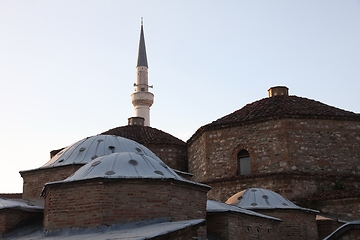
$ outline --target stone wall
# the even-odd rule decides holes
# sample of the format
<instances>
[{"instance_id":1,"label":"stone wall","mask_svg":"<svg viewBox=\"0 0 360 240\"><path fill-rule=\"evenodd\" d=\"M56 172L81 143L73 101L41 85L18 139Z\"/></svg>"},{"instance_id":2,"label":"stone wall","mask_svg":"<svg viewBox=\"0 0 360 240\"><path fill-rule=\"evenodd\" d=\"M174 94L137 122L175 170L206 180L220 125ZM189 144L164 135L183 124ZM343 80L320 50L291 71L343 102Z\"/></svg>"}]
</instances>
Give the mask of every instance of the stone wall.
<instances>
[{"instance_id":1,"label":"stone wall","mask_svg":"<svg viewBox=\"0 0 360 240\"><path fill-rule=\"evenodd\" d=\"M23 191L22 198L27 199L40 198L41 192L46 182L50 182L64 180L80 168L80 167L84 165L70 165L62 166L51 168L42 168L20 172L21 176L23 179Z\"/></svg>"},{"instance_id":2,"label":"stone wall","mask_svg":"<svg viewBox=\"0 0 360 240\"><path fill-rule=\"evenodd\" d=\"M350 173L360 175L360 167L358 163L360 156L360 123L351 121L304 119L280 119L240 126L211 130L205 132L188 143L189 171L195 175L193 180L202 182L206 180L232 177L237 175L237 154L242 149L246 149L250 155L251 174L293 171L304 171L322 173Z\"/></svg>"},{"instance_id":3,"label":"stone wall","mask_svg":"<svg viewBox=\"0 0 360 240\"><path fill-rule=\"evenodd\" d=\"M162 160L163 160L165 164L174 169L186 172L188 171L187 150L186 146L172 145L147 144L146 145L147 149L148 148L157 156Z\"/></svg>"},{"instance_id":4,"label":"stone wall","mask_svg":"<svg viewBox=\"0 0 360 240\"><path fill-rule=\"evenodd\" d=\"M28 221L28 223L30 223L41 222L41 221L43 214L42 212L32 212L24 211L16 209L3 209L1 210L0 211L0 237L7 231L11 230L11 229L19 224L23 223L24 221Z\"/></svg>"},{"instance_id":5,"label":"stone wall","mask_svg":"<svg viewBox=\"0 0 360 240\"><path fill-rule=\"evenodd\" d=\"M316 201L312 202L311 207L315 207L323 213L330 213L348 217L354 219L360 219L360 198L358 197L352 197L354 198L349 198L337 199L321 201Z\"/></svg>"},{"instance_id":6,"label":"stone wall","mask_svg":"<svg viewBox=\"0 0 360 240\"><path fill-rule=\"evenodd\" d=\"M204 182L206 184L211 186L212 188L208 193L208 198L217 201L224 202L233 195L243 190L250 188L264 188L278 193L288 199L294 201L298 201L313 194L320 193L333 190L341 187L347 189L360 188L360 175L323 174L300 172L295 171L293 172L286 172L266 174L258 174L243 176L238 176L231 178L213 180Z\"/></svg>"},{"instance_id":7,"label":"stone wall","mask_svg":"<svg viewBox=\"0 0 360 240\"><path fill-rule=\"evenodd\" d=\"M282 221L279 226L279 234L276 239L289 240L287 239L298 240L309 240L313 239L314 240L318 239L318 234L316 221L315 214L300 210L282 209L276 209L272 210L256 210L256 212L282 219Z\"/></svg>"},{"instance_id":8,"label":"stone wall","mask_svg":"<svg viewBox=\"0 0 360 240\"><path fill-rule=\"evenodd\" d=\"M209 214L207 216L207 225L208 233L220 240L239 239L241 235L243 239L252 239L278 239L280 221L273 220L239 213L229 212L221 212L223 213Z\"/></svg>"},{"instance_id":9,"label":"stone wall","mask_svg":"<svg viewBox=\"0 0 360 240\"><path fill-rule=\"evenodd\" d=\"M46 231L62 228L68 228L72 227L79 228L94 227L104 224L108 225L119 223L152 219L162 217L170 217L174 221L206 218L206 194L209 188L175 180L127 179L116 179L93 182L78 182L49 185L46 188L44 216L44 226Z\"/></svg>"}]
</instances>

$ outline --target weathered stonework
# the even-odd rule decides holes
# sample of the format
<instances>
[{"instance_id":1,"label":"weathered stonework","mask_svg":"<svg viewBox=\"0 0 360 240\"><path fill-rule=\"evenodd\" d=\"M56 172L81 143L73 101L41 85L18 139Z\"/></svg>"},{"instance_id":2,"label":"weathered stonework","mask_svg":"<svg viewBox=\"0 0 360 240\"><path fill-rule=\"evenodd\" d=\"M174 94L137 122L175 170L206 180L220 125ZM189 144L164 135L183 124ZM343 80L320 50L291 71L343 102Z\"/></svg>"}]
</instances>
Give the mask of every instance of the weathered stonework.
<instances>
[{"instance_id":1,"label":"weathered stonework","mask_svg":"<svg viewBox=\"0 0 360 240\"><path fill-rule=\"evenodd\" d=\"M265 174L291 172L300 172L322 174L354 175L359 176L360 172L359 162L360 156L360 123L355 121L326 120L314 119L281 119L206 131L188 143L189 171L194 174L193 180L210 184L213 188L209 196L213 199L220 201L221 190L227 196L249 187L261 187L276 191L291 199L302 196L306 191L315 192L324 184L311 179L303 179L299 181L293 181L289 176L290 184L281 179L276 179L276 176L271 177L270 181L261 181L261 179L240 179L229 184L228 179L237 178L238 174L237 154L241 149L246 149L250 155L251 176ZM218 179L221 183L222 179L227 187L216 186L211 182ZM233 184L240 184L241 189ZM335 179L328 179L328 183ZM359 185L359 180L355 185Z\"/></svg>"},{"instance_id":2,"label":"weathered stonework","mask_svg":"<svg viewBox=\"0 0 360 240\"><path fill-rule=\"evenodd\" d=\"M277 239L286 240L290 239L297 240L309 240L313 239L314 240L318 239L318 234L316 221L314 213L307 212L302 210L282 209L276 209L272 210L256 210L256 212L282 219L282 221L279 226L279 233L276 238Z\"/></svg>"},{"instance_id":3,"label":"weathered stonework","mask_svg":"<svg viewBox=\"0 0 360 240\"><path fill-rule=\"evenodd\" d=\"M217 179L209 181L205 181L204 183L212 187L208 194L209 199L224 202L230 197L236 193L249 188L262 188L274 191L292 201L298 201L317 193L321 193L334 190L339 187L349 189L360 188L360 175L355 175L323 174L300 172L295 171L293 172L287 172L263 174L258 174L242 176L238 176L231 178L221 179ZM312 208L316 209L318 208L314 207Z\"/></svg>"},{"instance_id":4,"label":"weathered stonework","mask_svg":"<svg viewBox=\"0 0 360 240\"><path fill-rule=\"evenodd\" d=\"M314 119L281 119L246 125L206 131L200 136L188 143L189 171L195 175L194 180L202 182L212 179L225 178L236 176L238 167L237 154L242 149L248 150L250 156L251 174L293 171L301 171L323 173L345 173L360 174L359 160L360 156L360 123L351 121L320 120Z\"/></svg>"},{"instance_id":5,"label":"weathered stonework","mask_svg":"<svg viewBox=\"0 0 360 240\"><path fill-rule=\"evenodd\" d=\"M337 199L321 201L315 201L310 205L312 206L324 213L336 213L337 215L344 216L355 219L360 219L360 198L358 197L352 197L354 198L349 198Z\"/></svg>"}]
</instances>

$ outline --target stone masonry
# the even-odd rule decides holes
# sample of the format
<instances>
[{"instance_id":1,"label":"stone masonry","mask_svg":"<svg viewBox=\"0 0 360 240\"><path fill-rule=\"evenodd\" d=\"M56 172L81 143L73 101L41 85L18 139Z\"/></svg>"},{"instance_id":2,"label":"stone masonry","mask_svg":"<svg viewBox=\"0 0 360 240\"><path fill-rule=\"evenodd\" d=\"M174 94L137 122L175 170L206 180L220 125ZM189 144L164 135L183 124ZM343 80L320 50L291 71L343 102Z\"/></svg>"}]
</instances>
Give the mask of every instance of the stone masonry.
<instances>
[{"instance_id":1,"label":"stone masonry","mask_svg":"<svg viewBox=\"0 0 360 240\"><path fill-rule=\"evenodd\" d=\"M288 118L256 123L206 131L192 139L188 143L189 171L195 175L193 180L206 183L212 186L211 198L222 202L220 195L224 194L223 198L227 198L233 194L249 187L261 187L273 190L291 199L304 196L306 192L310 194L319 190L324 183L316 181L318 177L306 178L306 173L322 176L331 175L331 179L323 180L331 185L337 178L346 175L360 176L360 122L354 121L314 119L304 119ZM246 176L238 176L237 153L244 148L250 155L251 174ZM359 177L355 179L351 184L356 187L360 184ZM288 177L277 177L277 172L280 176L284 173L289 173ZM296 178L298 173L305 174L302 179ZM259 175L268 181L259 181ZM234 189L242 185L244 183L244 189ZM303 191L298 186L304 186ZM267 174L274 174L268 178ZM252 176L256 181L251 181ZM282 189L287 188L289 192ZM236 179L238 181L228 181Z\"/></svg>"}]
</instances>

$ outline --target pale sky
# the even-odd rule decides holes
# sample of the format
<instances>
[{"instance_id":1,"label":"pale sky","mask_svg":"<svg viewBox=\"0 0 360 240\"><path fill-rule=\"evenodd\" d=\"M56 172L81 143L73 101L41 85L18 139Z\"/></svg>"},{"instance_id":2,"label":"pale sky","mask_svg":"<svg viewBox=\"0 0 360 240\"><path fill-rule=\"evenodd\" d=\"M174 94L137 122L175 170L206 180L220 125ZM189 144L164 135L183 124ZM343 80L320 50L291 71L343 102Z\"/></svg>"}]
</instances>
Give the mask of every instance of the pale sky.
<instances>
[{"instance_id":1,"label":"pale sky","mask_svg":"<svg viewBox=\"0 0 360 240\"><path fill-rule=\"evenodd\" d=\"M151 108L151 126L160 129L186 141L199 127L241 108L247 104L266 97L269 87L280 85L288 86L290 94L320 101L326 104L360 114L360 0L247 0L219 1L201 0L164 1L86 0L46 0L40 1L0 0L0 143L1 147L0 192L22 192L22 179L18 171L38 168L49 160L51 150L65 147L86 137L98 134L109 129L127 124L127 118L134 116L134 110L131 103L140 30L140 18L144 17L144 28L149 67L149 84L154 86L155 103Z\"/></svg>"}]
</instances>

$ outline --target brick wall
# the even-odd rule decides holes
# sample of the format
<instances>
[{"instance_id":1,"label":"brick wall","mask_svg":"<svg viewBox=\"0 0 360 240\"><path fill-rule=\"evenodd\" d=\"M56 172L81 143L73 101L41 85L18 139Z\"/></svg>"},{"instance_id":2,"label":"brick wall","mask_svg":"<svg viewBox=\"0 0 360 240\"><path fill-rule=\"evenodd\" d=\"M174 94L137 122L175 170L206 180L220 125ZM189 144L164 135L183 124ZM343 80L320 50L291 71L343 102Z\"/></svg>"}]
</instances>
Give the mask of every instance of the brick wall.
<instances>
[{"instance_id":1,"label":"brick wall","mask_svg":"<svg viewBox=\"0 0 360 240\"><path fill-rule=\"evenodd\" d=\"M42 212L30 212L14 209L4 209L0 210L0 237L7 231L11 229L25 221L29 220L32 224L33 223L37 221L41 221L43 214Z\"/></svg>"},{"instance_id":2,"label":"brick wall","mask_svg":"<svg viewBox=\"0 0 360 240\"><path fill-rule=\"evenodd\" d=\"M21 176L23 179L23 193L22 197L25 199L40 198L40 195L45 183L50 182L63 180L72 174L77 170L84 165L68 165L52 168L42 168L33 170L25 171L20 172Z\"/></svg>"},{"instance_id":3,"label":"brick wall","mask_svg":"<svg viewBox=\"0 0 360 240\"><path fill-rule=\"evenodd\" d=\"M112 224L124 222L137 221L162 217L171 217L173 221L195 219L206 219L206 195L208 188L188 183L171 180L152 180L130 179L115 179L117 180L94 182L79 182L48 185L46 189L44 216L44 224L45 230L74 227L84 228L85 227L92 227L104 224Z\"/></svg>"},{"instance_id":4,"label":"brick wall","mask_svg":"<svg viewBox=\"0 0 360 240\"><path fill-rule=\"evenodd\" d=\"M147 144L146 143L146 147L147 147L156 155L162 160L163 160L165 164L174 169L175 169L186 172L188 171L187 150L186 146L172 145Z\"/></svg>"},{"instance_id":5,"label":"brick wall","mask_svg":"<svg viewBox=\"0 0 360 240\"><path fill-rule=\"evenodd\" d=\"M236 176L237 172L237 153L242 149L246 149L250 155L251 173L266 173L292 171L302 171L328 173L350 173L360 175L360 168L358 164L360 157L360 122L310 119L282 119L216 130L209 130L188 143L189 171L195 175L194 180L202 182L211 179L225 178Z\"/></svg>"},{"instance_id":6,"label":"brick wall","mask_svg":"<svg viewBox=\"0 0 360 240\"><path fill-rule=\"evenodd\" d=\"M264 218L257 217L244 214L229 212L223 212L225 213L207 214L207 228L209 233L213 236L220 240L237 239L278 239L280 221L276 221Z\"/></svg>"},{"instance_id":7,"label":"brick wall","mask_svg":"<svg viewBox=\"0 0 360 240\"><path fill-rule=\"evenodd\" d=\"M321 220L317 220L317 224L318 234L319 239L323 239L329 235L342 225L345 223L341 223L335 220L329 219L323 219Z\"/></svg>"},{"instance_id":8,"label":"brick wall","mask_svg":"<svg viewBox=\"0 0 360 240\"><path fill-rule=\"evenodd\" d=\"M197 224L197 225L192 226L176 231L171 232L164 235L151 238L153 240L169 240L167 239L176 240L182 240L201 239L207 239L205 238L199 238L200 235L198 235L197 230L199 229L200 225L201 224ZM206 236L205 234L204 237Z\"/></svg>"},{"instance_id":9,"label":"brick wall","mask_svg":"<svg viewBox=\"0 0 360 240\"><path fill-rule=\"evenodd\" d=\"M279 226L279 236L275 239L281 239L286 240L290 239L295 240L309 240L313 239L314 240L318 239L318 234L316 221L315 214L306 212L301 210L295 210L285 209L287 210L279 209L273 210L255 210L260 213L278 218L280 218L282 221Z\"/></svg>"}]
</instances>

